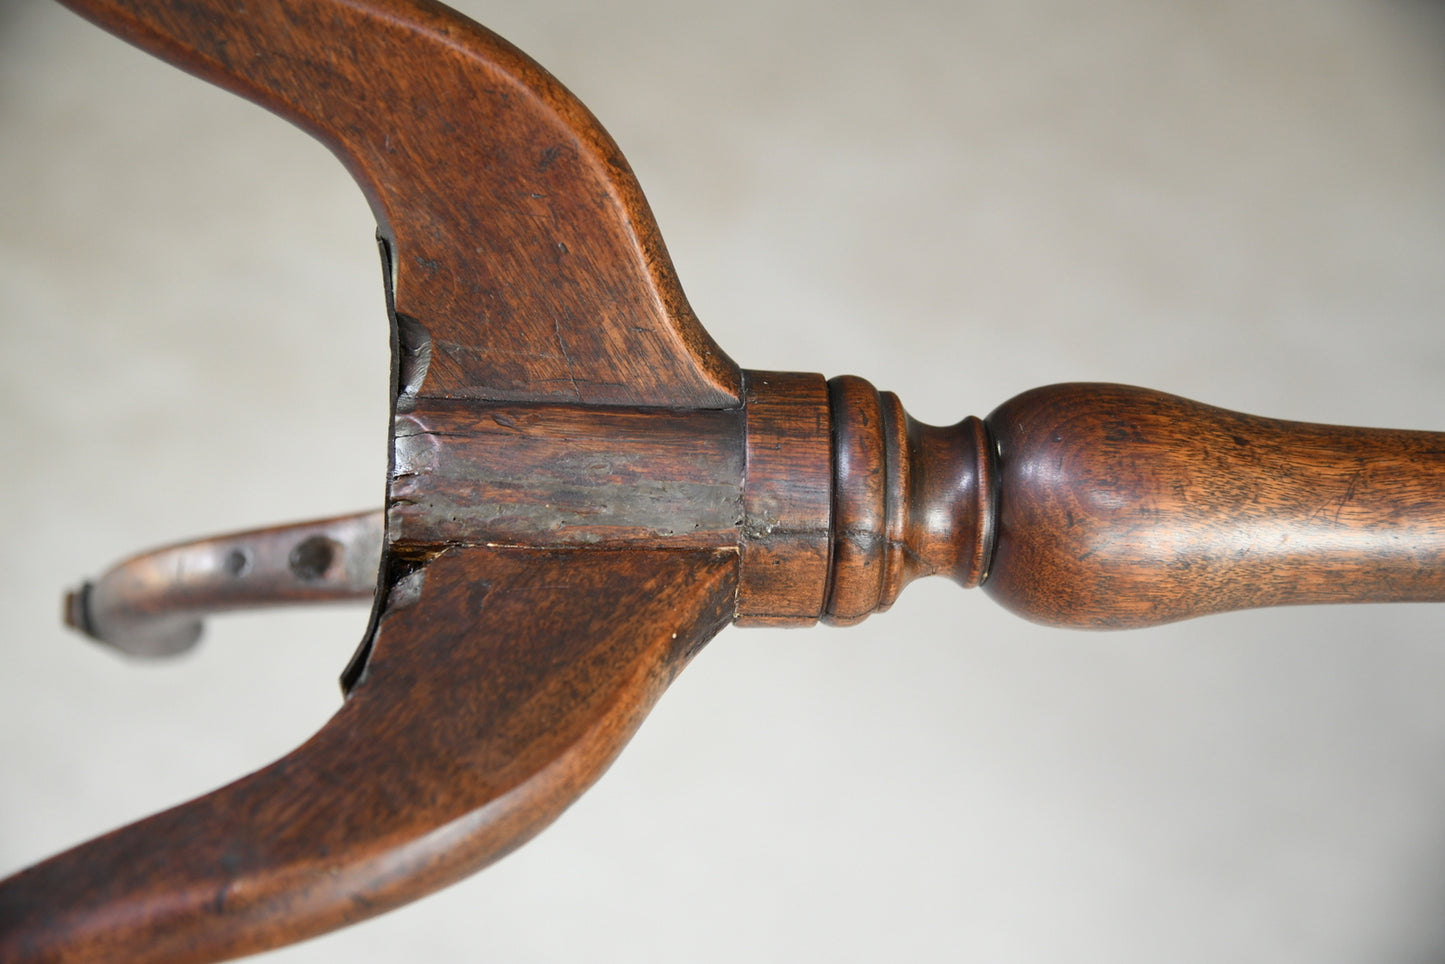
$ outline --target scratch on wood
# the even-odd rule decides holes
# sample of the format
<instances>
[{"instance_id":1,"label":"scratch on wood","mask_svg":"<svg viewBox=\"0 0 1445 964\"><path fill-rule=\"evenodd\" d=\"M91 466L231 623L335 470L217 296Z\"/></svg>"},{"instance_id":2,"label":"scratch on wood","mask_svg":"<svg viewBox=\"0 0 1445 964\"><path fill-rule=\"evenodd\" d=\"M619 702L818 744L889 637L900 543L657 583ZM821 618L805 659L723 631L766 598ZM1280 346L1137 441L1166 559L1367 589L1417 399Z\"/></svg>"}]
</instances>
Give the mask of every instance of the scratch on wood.
<instances>
[{"instance_id":1,"label":"scratch on wood","mask_svg":"<svg viewBox=\"0 0 1445 964\"><path fill-rule=\"evenodd\" d=\"M583 400L582 394L576 380L574 373L573 362L567 350L562 330L560 317L554 316L554 333L557 345L563 359L567 366L567 377L579 403Z\"/></svg>"}]
</instances>

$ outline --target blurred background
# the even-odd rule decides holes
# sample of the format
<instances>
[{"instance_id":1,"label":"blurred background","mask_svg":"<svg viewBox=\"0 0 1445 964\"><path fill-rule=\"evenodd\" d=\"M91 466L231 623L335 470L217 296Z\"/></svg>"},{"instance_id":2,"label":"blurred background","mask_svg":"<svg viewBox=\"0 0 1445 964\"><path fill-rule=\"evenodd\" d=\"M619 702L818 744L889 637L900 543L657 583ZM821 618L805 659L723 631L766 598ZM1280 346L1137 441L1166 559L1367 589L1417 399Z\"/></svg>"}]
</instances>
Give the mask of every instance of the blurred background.
<instances>
[{"instance_id":1,"label":"blurred background","mask_svg":"<svg viewBox=\"0 0 1445 964\"><path fill-rule=\"evenodd\" d=\"M900 394L913 415L942 425L1053 380L1139 383L1256 414L1317 421L1445 430L1445 6L1419 1L885 3L502 0L461 5L559 75L614 133L646 189L692 303L719 343L746 367L859 374ZM1247 612L1115 636L1040 629L938 580L912 585L892 610L850 630L724 631L682 676L610 773L539 839L472 880L387 917L267 957L278 962L1112 961L1445 962L1445 607L1380 606ZM336 678L367 622L364 608L237 617L213 623L198 652L168 665L123 662L61 628L61 592L123 555L167 541L380 505L385 475L387 330L371 220L360 193L326 151L270 115L141 55L53 4L0 0L0 313L6 538L0 569L0 874L225 782L292 749L340 705Z\"/></svg>"}]
</instances>

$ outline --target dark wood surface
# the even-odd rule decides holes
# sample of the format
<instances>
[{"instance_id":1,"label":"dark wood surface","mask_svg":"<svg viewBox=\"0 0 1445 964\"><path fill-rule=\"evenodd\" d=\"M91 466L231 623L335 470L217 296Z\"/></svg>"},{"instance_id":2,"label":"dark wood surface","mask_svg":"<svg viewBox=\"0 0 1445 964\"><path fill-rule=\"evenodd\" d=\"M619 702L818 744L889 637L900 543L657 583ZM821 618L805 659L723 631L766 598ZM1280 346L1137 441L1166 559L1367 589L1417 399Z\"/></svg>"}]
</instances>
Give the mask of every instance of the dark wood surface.
<instances>
[{"instance_id":1,"label":"dark wood surface","mask_svg":"<svg viewBox=\"0 0 1445 964\"><path fill-rule=\"evenodd\" d=\"M1119 386L1063 385L1035 390L1005 403L987 420L998 441L998 537L986 591L1012 610L1042 622L1091 628L1131 628L1242 608L1305 603L1439 601L1445 593L1445 434L1356 429L1277 421L1231 412L1156 392Z\"/></svg>"},{"instance_id":2,"label":"dark wood surface","mask_svg":"<svg viewBox=\"0 0 1445 964\"><path fill-rule=\"evenodd\" d=\"M908 416L895 393L879 391L857 376L841 376L830 381L830 401L834 424L832 544L832 565L826 619L846 626L890 607L906 583L923 575L945 575L966 588L976 586L987 576L995 550L998 500L996 442L979 418L969 417L948 428L926 425Z\"/></svg>"},{"instance_id":3,"label":"dark wood surface","mask_svg":"<svg viewBox=\"0 0 1445 964\"><path fill-rule=\"evenodd\" d=\"M739 545L741 572L738 618L746 625L812 625L823 612L830 572L831 479L830 475L831 431L826 387L822 376L797 373L749 372L746 413L747 472L744 496L745 515Z\"/></svg>"},{"instance_id":4,"label":"dark wood surface","mask_svg":"<svg viewBox=\"0 0 1445 964\"><path fill-rule=\"evenodd\" d=\"M207 796L91 842L0 884L0 960L210 962L264 950L372 916L457 879L505 855L540 830L600 775L683 664L731 618L735 583L734 558L713 552L535 552L530 550L450 549L391 589L365 670L340 712L312 739L282 760Z\"/></svg>"},{"instance_id":5,"label":"dark wood surface","mask_svg":"<svg viewBox=\"0 0 1445 964\"><path fill-rule=\"evenodd\" d=\"M275 111L326 143L347 166L371 201L381 236L396 254L391 264L395 311L424 325L430 338L430 365L417 388L423 395L493 399L554 399L607 404L688 404L715 408L738 399L738 370L698 324L687 305L640 189L616 146L588 111L537 64L491 32L432 3L379 2L351 5L325 0L236 8L167 2L81 3L69 5L113 32L214 83Z\"/></svg>"}]
</instances>

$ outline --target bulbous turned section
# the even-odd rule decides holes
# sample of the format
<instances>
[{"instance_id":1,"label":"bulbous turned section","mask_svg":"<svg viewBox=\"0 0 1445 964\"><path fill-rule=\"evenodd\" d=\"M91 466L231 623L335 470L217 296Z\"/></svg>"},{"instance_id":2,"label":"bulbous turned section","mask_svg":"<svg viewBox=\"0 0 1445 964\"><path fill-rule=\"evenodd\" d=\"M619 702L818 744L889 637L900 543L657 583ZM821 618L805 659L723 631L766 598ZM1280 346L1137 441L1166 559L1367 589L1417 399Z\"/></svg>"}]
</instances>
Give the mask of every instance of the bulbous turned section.
<instances>
[{"instance_id":1,"label":"bulbous turned section","mask_svg":"<svg viewBox=\"0 0 1445 964\"><path fill-rule=\"evenodd\" d=\"M1039 623L1094 629L1142 627L1213 613L1250 608L1307 603L1445 600L1445 434L1345 427L1279 421L1225 410L1163 393L1120 385L1066 384L1036 389L1008 401L987 418L999 448L998 543L985 591L1009 609Z\"/></svg>"},{"instance_id":2,"label":"bulbous turned section","mask_svg":"<svg viewBox=\"0 0 1445 964\"><path fill-rule=\"evenodd\" d=\"M1305 603L1445 600L1445 433L1380 430L1285 422L1232 412L1154 391L1110 384L1058 384L1017 395L987 417L940 428L912 420L895 397L854 376L749 373L739 623L776 625L851 624L890 606L906 583L923 575L943 574L965 587L977 586L1021 617L1053 625L1095 629L1143 627L1230 610Z\"/></svg>"},{"instance_id":3,"label":"bulbous turned section","mask_svg":"<svg viewBox=\"0 0 1445 964\"><path fill-rule=\"evenodd\" d=\"M972 417L946 429L917 423L895 398L854 376L829 381L833 490L825 621L847 625L889 607L905 584L920 575L943 574L966 587L978 585L1010 610L1037 622L1087 629L1144 627L1224 611L1303 603L1445 600L1445 434L1288 423L1237 413L1153 391L1117 385L1067 383L1029 391L1000 406L984 423Z\"/></svg>"},{"instance_id":4,"label":"bulbous turned section","mask_svg":"<svg viewBox=\"0 0 1445 964\"><path fill-rule=\"evenodd\" d=\"M873 612L887 610L907 583L921 576L943 574L965 587L974 587L986 578L993 549L997 474L992 443L984 422L971 416L950 427L929 426L910 417L892 392L880 392L866 380L855 376L841 376L828 381L833 438L833 502L830 576L824 620L839 625L854 624Z\"/></svg>"}]
</instances>

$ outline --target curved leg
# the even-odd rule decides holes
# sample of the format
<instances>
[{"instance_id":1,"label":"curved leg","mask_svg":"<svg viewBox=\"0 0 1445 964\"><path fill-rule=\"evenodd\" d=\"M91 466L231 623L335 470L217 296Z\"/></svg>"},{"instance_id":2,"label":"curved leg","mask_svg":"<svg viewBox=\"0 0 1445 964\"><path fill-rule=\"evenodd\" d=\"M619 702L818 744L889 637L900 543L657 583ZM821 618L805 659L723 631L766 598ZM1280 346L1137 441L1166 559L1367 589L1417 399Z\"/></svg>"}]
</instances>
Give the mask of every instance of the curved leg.
<instances>
[{"instance_id":1,"label":"curved leg","mask_svg":"<svg viewBox=\"0 0 1445 964\"><path fill-rule=\"evenodd\" d=\"M507 854L548 824L604 771L680 668L731 617L736 586L736 553L705 551L550 551L507 549L448 549L402 579L386 602L376 624L371 657L343 707L311 740L278 762L206 796L96 839L0 882L0 959L10 964L45 961L192 964L254 953L370 917L443 886Z\"/></svg>"}]
</instances>

